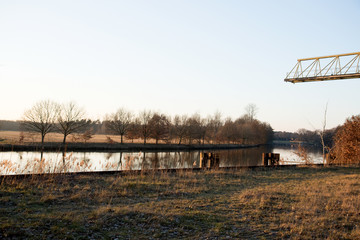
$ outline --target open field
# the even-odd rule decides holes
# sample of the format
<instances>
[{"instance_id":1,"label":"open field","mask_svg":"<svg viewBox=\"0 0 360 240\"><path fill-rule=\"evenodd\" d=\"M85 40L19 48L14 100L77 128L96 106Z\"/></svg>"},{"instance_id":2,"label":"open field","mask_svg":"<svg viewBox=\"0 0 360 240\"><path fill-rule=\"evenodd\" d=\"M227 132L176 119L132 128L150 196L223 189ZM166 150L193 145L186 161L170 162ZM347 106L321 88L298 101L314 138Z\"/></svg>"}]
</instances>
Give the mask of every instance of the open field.
<instances>
[{"instance_id":1,"label":"open field","mask_svg":"<svg viewBox=\"0 0 360 240\"><path fill-rule=\"evenodd\" d=\"M1 179L0 192L0 238L61 239L176 239L180 238L189 239L280 239L284 238L301 239L317 238L322 239L360 239L360 169L349 167L298 167L286 169L230 170L203 171L197 172L188 171L173 173L155 173L125 176L105 174L31 176L24 178L5 177Z\"/></svg>"},{"instance_id":2,"label":"open field","mask_svg":"<svg viewBox=\"0 0 360 240\"><path fill-rule=\"evenodd\" d=\"M40 134L36 133L23 132L17 131L0 131L0 139L3 139L3 143L10 143L18 144L22 135L23 137L23 142L28 143L41 142L41 138ZM110 138L115 142L120 142L120 136L107 134L94 134L91 139L90 139L85 142L95 143L105 143L109 142ZM45 142L63 142L63 135L58 133L50 133L45 136ZM84 142L78 135L71 135L67 137L67 142ZM136 143L141 143L144 141L140 139L137 139L133 141ZM130 142L133 140L128 140L124 137L124 141ZM156 142L149 139L149 143Z\"/></svg>"},{"instance_id":3,"label":"open field","mask_svg":"<svg viewBox=\"0 0 360 240\"><path fill-rule=\"evenodd\" d=\"M180 151L200 149L228 149L241 148L256 147L260 144L196 144L198 143L187 144L183 143L179 145L176 139L170 142L159 141L159 144L155 144L155 139L147 139L145 146L142 139L137 139L131 140L124 138L124 143L120 145L120 136L114 135L94 134L91 139L84 141L80 135L70 135L67 139L66 150L71 151L118 151L122 150L127 151L144 151L159 150ZM0 131L0 150L7 151L40 151L41 147L40 143L41 141L40 134L26 132L12 131ZM43 148L46 151L62 151L64 148L62 144L63 135L56 133L48 133L45 138L45 142Z\"/></svg>"}]
</instances>

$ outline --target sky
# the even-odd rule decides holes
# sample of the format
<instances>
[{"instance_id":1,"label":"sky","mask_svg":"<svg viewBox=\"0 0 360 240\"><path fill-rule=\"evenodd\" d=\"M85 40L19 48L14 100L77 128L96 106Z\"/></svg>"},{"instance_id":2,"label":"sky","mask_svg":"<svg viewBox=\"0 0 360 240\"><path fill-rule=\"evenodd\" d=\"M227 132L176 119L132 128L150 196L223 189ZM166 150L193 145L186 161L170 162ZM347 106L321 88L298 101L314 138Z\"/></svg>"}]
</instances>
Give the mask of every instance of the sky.
<instances>
[{"instance_id":1,"label":"sky","mask_svg":"<svg viewBox=\"0 0 360 240\"><path fill-rule=\"evenodd\" d=\"M283 81L299 58L303 58L356 52L360 52L360 0L330 1L289 1L181 0L75 1L8 1L0 0L0 120L20 120L23 113L38 101L50 99L59 102L73 101L85 108L91 119L102 119L105 114L114 112L121 107L127 108L135 113L145 109L154 110L170 115L199 113L205 117L219 111L223 117L237 118L243 115L248 104L252 103L257 106L257 119L268 123L277 131L296 131L301 128L313 130L322 128L327 105L326 128L332 128L344 123L347 117L360 114L360 79L292 84Z\"/></svg>"}]
</instances>

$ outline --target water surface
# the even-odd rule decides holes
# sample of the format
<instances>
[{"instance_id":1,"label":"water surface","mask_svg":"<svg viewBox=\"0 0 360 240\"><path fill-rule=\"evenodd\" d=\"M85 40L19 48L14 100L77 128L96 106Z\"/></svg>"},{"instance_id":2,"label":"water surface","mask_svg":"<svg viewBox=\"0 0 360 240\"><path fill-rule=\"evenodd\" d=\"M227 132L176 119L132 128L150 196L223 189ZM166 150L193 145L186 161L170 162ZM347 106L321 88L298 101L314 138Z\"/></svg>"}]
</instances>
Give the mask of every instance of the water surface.
<instances>
[{"instance_id":1,"label":"water surface","mask_svg":"<svg viewBox=\"0 0 360 240\"><path fill-rule=\"evenodd\" d=\"M0 152L0 175L17 174L40 173L67 172L106 171L119 170L165 169L196 168L203 167L200 158L200 153L205 151L176 152L170 152L89 152L67 152L64 156L62 152L44 152L43 161L40 161L40 152ZM274 148L267 146L262 147L212 151L219 155L219 167L254 166L258 166L262 165L262 152L269 152L280 153L281 164L299 164L304 163L304 160L296 154L297 149L285 148ZM320 151L308 150L308 154L314 163L322 163L322 157Z\"/></svg>"}]
</instances>

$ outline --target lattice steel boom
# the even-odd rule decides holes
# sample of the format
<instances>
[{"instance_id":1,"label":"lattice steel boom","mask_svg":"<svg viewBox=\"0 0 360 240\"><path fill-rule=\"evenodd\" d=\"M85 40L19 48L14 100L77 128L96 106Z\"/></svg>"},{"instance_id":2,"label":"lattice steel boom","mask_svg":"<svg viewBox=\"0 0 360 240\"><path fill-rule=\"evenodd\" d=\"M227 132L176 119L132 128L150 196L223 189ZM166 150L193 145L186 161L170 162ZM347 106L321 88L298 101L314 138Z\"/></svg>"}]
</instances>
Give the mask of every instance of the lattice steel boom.
<instances>
[{"instance_id":1,"label":"lattice steel boom","mask_svg":"<svg viewBox=\"0 0 360 240\"><path fill-rule=\"evenodd\" d=\"M332 80L345 79L360 78L360 52L356 52L354 53L344 54L310 58L298 59L296 64L293 68L287 75L284 81L293 83L319 81Z\"/></svg>"}]
</instances>

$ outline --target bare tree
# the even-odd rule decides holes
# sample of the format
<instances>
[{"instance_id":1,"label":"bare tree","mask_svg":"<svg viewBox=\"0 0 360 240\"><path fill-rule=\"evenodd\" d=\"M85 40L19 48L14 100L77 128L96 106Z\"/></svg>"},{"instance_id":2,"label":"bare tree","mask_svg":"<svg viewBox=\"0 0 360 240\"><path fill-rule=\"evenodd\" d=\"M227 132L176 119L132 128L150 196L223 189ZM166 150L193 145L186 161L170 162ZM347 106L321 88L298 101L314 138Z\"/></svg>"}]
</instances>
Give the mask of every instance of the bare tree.
<instances>
[{"instance_id":1,"label":"bare tree","mask_svg":"<svg viewBox=\"0 0 360 240\"><path fill-rule=\"evenodd\" d=\"M324 119L322 124L322 128L321 131L318 132L321 140L322 149L323 163L324 164L325 164L326 158L326 154L327 146L325 144L324 138L326 127L327 111L328 104L327 103L325 108L324 115Z\"/></svg>"},{"instance_id":2,"label":"bare tree","mask_svg":"<svg viewBox=\"0 0 360 240\"><path fill-rule=\"evenodd\" d=\"M136 139L140 137L140 126L139 119L137 118L135 118L133 122L130 125L128 130L126 134L127 139L130 139L132 142L133 144L134 140L135 139Z\"/></svg>"},{"instance_id":3,"label":"bare tree","mask_svg":"<svg viewBox=\"0 0 360 240\"><path fill-rule=\"evenodd\" d=\"M158 141L166 139L169 135L170 126L170 122L167 117L163 114L154 113L149 123L150 127L150 136L154 139L155 139L156 144L158 144Z\"/></svg>"},{"instance_id":4,"label":"bare tree","mask_svg":"<svg viewBox=\"0 0 360 240\"><path fill-rule=\"evenodd\" d=\"M93 134L91 130L90 129L86 130L82 135L81 133L80 137L84 142L85 143L92 138L93 138Z\"/></svg>"},{"instance_id":5,"label":"bare tree","mask_svg":"<svg viewBox=\"0 0 360 240\"><path fill-rule=\"evenodd\" d=\"M182 141L186 136L188 133L188 116L186 115L181 115L183 116L176 115L174 118L172 126L172 133L173 133L175 137L177 137L179 141L178 144L180 145Z\"/></svg>"},{"instance_id":6,"label":"bare tree","mask_svg":"<svg viewBox=\"0 0 360 240\"><path fill-rule=\"evenodd\" d=\"M46 134L55 130L55 123L60 109L59 104L49 100L43 100L45 101L40 101L35 104L31 109L25 111L23 117L23 124L25 129L29 131L34 132L40 133L41 137L41 154L40 158L42 161L43 155L44 145L44 141Z\"/></svg>"},{"instance_id":7,"label":"bare tree","mask_svg":"<svg viewBox=\"0 0 360 240\"><path fill-rule=\"evenodd\" d=\"M123 142L123 136L126 135L130 128L133 120L133 114L129 111L123 108L120 108L114 113L106 117L105 125L107 129L111 131L113 133L121 136L121 145Z\"/></svg>"},{"instance_id":8,"label":"bare tree","mask_svg":"<svg viewBox=\"0 0 360 240\"><path fill-rule=\"evenodd\" d=\"M216 142L217 142L218 138L218 135L219 131L223 124L221 117L221 113L217 111L218 112L215 112L213 116L209 116L207 122L208 133L209 141Z\"/></svg>"},{"instance_id":9,"label":"bare tree","mask_svg":"<svg viewBox=\"0 0 360 240\"><path fill-rule=\"evenodd\" d=\"M143 138L144 142L145 145L146 143L147 138L149 138L151 134L151 127L149 123L152 118L153 115L152 111L148 110L143 110L143 111L139 113L138 117L139 127L139 135Z\"/></svg>"},{"instance_id":10,"label":"bare tree","mask_svg":"<svg viewBox=\"0 0 360 240\"><path fill-rule=\"evenodd\" d=\"M85 131L89 126L91 122L92 121L84 119L85 115L85 111L81 108L75 103L73 102L69 102L69 103L61 105L59 116L57 117L58 123L56 126L59 132L63 134L63 145L65 145L67 136L71 134L76 133L83 131Z\"/></svg>"},{"instance_id":11,"label":"bare tree","mask_svg":"<svg viewBox=\"0 0 360 240\"><path fill-rule=\"evenodd\" d=\"M235 139L236 141L236 135L237 131L236 124L230 119L232 118L226 118L224 124L221 129L220 132L220 136L223 141L229 143L234 143Z\"/></svg>"},{"instance_id":12,"label":"bare tree","mask_svg":"<svg viewBox=\"0 0 360 240\"><path fill-rule=\"evenodd\" d=\"M37 132L41 134L41 144L43 145L46 134L55 130L55 123L57 119L60 107L59 108L59 104L49 100L40 101L35 104L31 109L25 111L23 117L23 124L26 130L34 132Z\"/></svg>"},{"instance_id":13,"label":"bare tree","mask_svg":"<svg viewBox=\"0 0 360 240\"><path fill-rule=\"evenodd\" d=\"M204 140L206 133L206 122L205 120L201 118L200 114L196 113L195 112L188 120L188 124L189 142L191 145L192 139L193 139L197 140L198 144L201 144L201 141L204 145Z\"/></svg>"},{"instance_id":14,"label":"bare tree","mask_svg":"<svg viewBox=\"0 0 360 240\"><path fill-rule=\"evenodd\" d=\"M199 144L201 143L200 141L202 141L202 144L206 143L205 142L205 138L207 134L208 128L207 124L206 119L201 118L200 120L199 131L200 139Z\"/></svg>"},{"instance_id":15,"label":"bare tree","mask_svg":"<svg viewBox=\"0 0 360 240\"><path fill-rule=\"evenodd\" d=\"M255 104L252 103L248 104L245 108L245 116L251 121L253 121L256 117L257 111L258 113L258 108Z\"/></svg>"}]
</instances>

